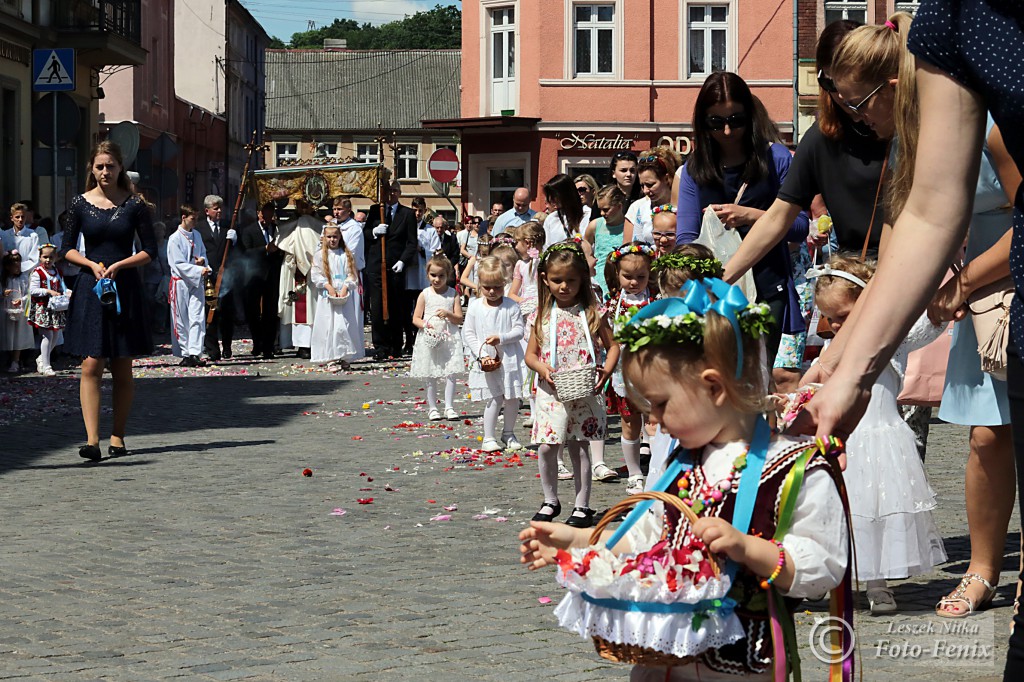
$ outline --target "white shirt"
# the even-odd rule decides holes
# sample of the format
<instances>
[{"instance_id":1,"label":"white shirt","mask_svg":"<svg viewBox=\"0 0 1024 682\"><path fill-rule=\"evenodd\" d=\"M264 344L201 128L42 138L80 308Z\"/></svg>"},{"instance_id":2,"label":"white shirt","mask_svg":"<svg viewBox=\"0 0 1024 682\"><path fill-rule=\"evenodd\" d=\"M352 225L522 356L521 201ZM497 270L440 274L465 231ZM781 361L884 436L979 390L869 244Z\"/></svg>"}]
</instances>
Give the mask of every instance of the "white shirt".
<instances>
[{"instance_id":1,"label":"white shirt","mask_svg":"<svg viewBox=\"0 0 1024 682\"><path fill-rule=\"evenodd\" d=\"M549 214L545 221L543 226L546 234L546 241L545 248L555 243L565 240L574 236L581 236L589 224L590 220L591 210L589 206L583 206L583 216L575 232L567 234L567 226L563 224L560 215L560 211L556 211Z\"/></svg>"},{"instance_id":2,"label":"white shirt","mask_svg":"<svg viewBox=\"0 0 1024 682\"><path fill-rule=\"evenodd\" d=\"M35 269L39 261L39 247L46 241L41 241L38 232L27 225L20 230L13 228L3 231L1 237L4 249L8 253L16 249L22 257L21 268L23 273Z\"/></svg>"},{"instance_id":3,"label":"white shirt","mask_svg":"<svg viewBox=\"0 0 1024 682\"><path fill-rule=\"evenodd\" d=\"M653 215L650 198L645 196L632 203L626 213L626 217L633 225L633 241L641 241L650 244L654 244L653 233Z\"/></svg>"},{"instance_id":4,"label":"white shirt","mask_svg":"<svg viewBox=\"0 0 1024 682\"><path fill-rule=\"evenodd\" d=\"M491 232L492 235L497 235L502 233L508 229L516 227L533 219L536 212L528 207L524 213L517 213L514 207L499 216Z\"/></svg>"},{"instance_id":5,"label":"white shirt","mask_svg":"<svg viewBox=\"0 0 1024 682\"><path fill-rule=\"evenodd\" d=\"M417 261L408 265L405 271L406 277L406 289L420 291L430 285L426 275L426 263L436 250L441 248L440 238L435 228L431 224L421 223L417 231L418 251Z\"/></svg>"},{"instance_id":6,"label":"white shirt","mask_svg":"<svg viewBox=\"0 0 1024 682\"><path fill-rule=\"evenodd\" d=\"M361 271L365 268L365 258L362 229L363 225L350 216L350 218L343 222L338 224L339 229L341 230L343 241L354 257L357 269Z\"/></svg>"}]
</instances>

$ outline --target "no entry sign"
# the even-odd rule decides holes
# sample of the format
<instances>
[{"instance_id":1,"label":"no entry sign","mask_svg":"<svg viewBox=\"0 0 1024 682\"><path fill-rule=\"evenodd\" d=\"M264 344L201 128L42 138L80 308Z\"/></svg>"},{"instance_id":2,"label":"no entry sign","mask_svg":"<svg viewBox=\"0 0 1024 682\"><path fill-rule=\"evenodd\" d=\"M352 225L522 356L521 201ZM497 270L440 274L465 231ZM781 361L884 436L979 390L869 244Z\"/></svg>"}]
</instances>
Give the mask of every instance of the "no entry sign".
<instances>
[{"instance_id":1,"label":"no entry sign","mask_svg":"<svg viewBox=\"0 0 1024 682\"><path fill-rule=\"evenodd\" d=\"M437 150L429 157L427 165L430 176L436 181L440 183L449 183L454 181L458 174L460 166L457 155L452 150L442 148Z\"/></svg>"}]
</instances>

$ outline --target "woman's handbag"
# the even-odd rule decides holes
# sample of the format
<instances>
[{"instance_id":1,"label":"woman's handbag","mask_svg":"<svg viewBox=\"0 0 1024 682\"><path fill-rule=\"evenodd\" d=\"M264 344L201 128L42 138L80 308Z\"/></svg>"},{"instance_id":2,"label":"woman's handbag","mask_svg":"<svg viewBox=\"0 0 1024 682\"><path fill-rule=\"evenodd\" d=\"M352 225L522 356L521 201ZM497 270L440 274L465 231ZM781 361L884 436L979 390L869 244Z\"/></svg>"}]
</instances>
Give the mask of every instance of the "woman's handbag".
<instances>
[{"instance_id":1,"label":"woman's handbag","mask_svg":"<svg viewBox=\"0 0 1024 682\"><path fill-rule=\"evenodd\" d=\"M585 331L591 361L581 366L557 370L557 335L556 320L557 306L552 306L548 331L551 365L553 369L550 375L559 402L567 402L584 398L594 395L596 388L596 356L585 311L580 311L579 315Z\"/></svg>"},{"instance_id":2,"label":"woman's handbag","mask_svg":"<svg viewBox=\"0 0 1024 682\"><path fill-rule=\"evenodd\" d=\"M978 290L968 301L968 307L977 340L982 370L1001 382L1006 380L1007 346L1009 335L1009 324L1010 308L1014 294L1014 286L1011 278L1006 278Z\"/></svg>"},{"instance_id":3,"label":"woman's handbag","mask_svg":"<svg viewBox=\"0 0 1024 682\"><path fill-rule=\"evenodd\" d=\"M704 211L700 234L693 243L702 245L710 249L716 258L724 264L728 262L739 249L742 242L742 238L737 230L727 229L718 217L710 204ZM757 299L757 292L751 268L734 283L739 286L748 300L753 301ZM746 182L740 188L733 203L739 202L746 188Z\"/></svg>"}]
</instances>

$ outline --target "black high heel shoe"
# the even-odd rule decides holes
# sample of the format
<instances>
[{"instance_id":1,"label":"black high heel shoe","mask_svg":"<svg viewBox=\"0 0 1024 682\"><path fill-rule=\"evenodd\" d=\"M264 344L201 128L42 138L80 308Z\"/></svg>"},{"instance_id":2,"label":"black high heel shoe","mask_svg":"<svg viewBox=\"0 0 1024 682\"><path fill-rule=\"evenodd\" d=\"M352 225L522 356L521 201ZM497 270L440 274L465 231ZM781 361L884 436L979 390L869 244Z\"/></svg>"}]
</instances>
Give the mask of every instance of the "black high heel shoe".
<instances>
[{"instance_id":1,"label":"black high heel shoe","mask_svg":"<svg viewBox=\"0 0 1024 682\"><path fill-rule=\"evenodd\" d=\"M565 521L566 525L577 528L589 528L595 526L594 518L596 513L595 510L585 507L575 507L570 515ZM577 516L575 512L581 512L584 516Z\"/></svg>"},{"instance_id":2,"label":"black high heel shoe","mask_svg":"<svg viewBox=\"0 0 1024 682\"><path fill-rule=\"evenodd\" d=\"M114 457L119 457L126 456L128 453L126 446L120 446L108 445L108 455L113 458Z\"/></svg>"},{"instance_id":3,"label":"black high heel shoe","mask_svg":"<svg viewBox=\"0 0 1024 682\"><path fill-rule=\"evenodd\" d=\"M79 456L94 462L99 461L102 457L99 445L87 444L79 447Z\"/></svg>"},{"instance_id":4,"label":"black high heel shoe","mask_svg":"<svg viewBox=\"0 0 1024 682\"><path fill-rule=\"evenodd\" d=\"M548 507L552 509L552 513L546 514L541 511L539 511L533 516L531 520L535 521L550 522L561 513L561 507L560 502L545 502L542 506L542 511L544 507Z\"/></svg>"}]
</instances>

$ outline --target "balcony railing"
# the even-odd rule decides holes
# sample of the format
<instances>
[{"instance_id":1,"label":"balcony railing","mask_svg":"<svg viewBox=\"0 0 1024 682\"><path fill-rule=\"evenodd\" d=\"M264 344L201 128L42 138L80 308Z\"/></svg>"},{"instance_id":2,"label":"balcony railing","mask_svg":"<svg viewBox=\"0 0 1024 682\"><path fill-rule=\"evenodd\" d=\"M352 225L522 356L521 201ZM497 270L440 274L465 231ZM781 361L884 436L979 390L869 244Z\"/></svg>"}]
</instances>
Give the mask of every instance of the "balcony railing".
<instances>
[{"instance_id":1,"label":"balcony railing","mask_svg":"<svg viewBox=\"0 0 1024 682\"><path fill-rule=\"evenodd\" d=\"M141 45L141 0L57 0L57 29L108 33L119 36L137 45Z\"/></svg>"}]
</instances>

